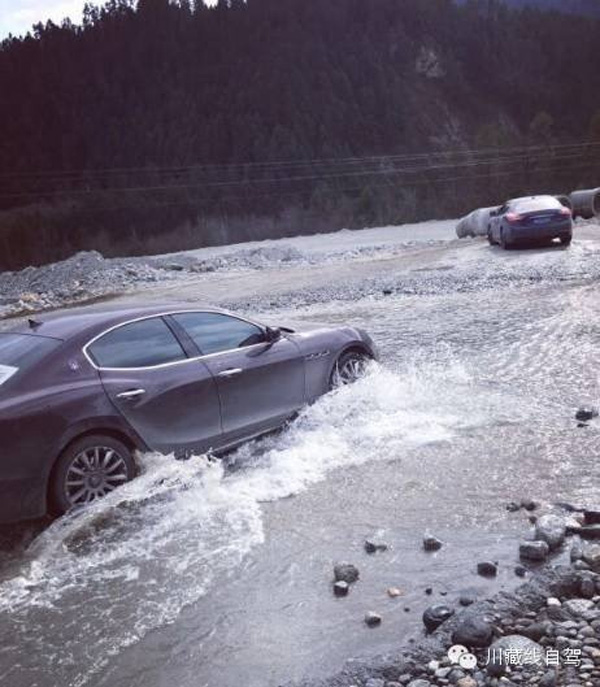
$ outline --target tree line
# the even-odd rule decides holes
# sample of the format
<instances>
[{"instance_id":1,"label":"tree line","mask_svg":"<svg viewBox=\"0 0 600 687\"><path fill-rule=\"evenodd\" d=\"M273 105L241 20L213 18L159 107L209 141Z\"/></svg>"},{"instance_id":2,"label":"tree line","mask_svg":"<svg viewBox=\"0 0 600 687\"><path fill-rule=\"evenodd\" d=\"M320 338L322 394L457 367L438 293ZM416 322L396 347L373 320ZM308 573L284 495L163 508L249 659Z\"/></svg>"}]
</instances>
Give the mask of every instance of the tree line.
<instances>
[{"instance_id":1,"label":"tree line","mask_svg":"<svg viewBox=\"0 0 600 687\"><path fill-rule=\"evenodd\" d=\"M108 255L151 253L228 242L464 214L477 205L496 203L515 193L570 190L599 184L600 89L594 87L600 60L597 49L599 20L530 8L513 10L497 0L375 0L221 0L212 8L197 0L112 0L101 6L86 4L82 25L39 23L25 37L8 37L0 49L0 270L63 258L77 250L94 248Z\"/></svg>"}]
</instances>

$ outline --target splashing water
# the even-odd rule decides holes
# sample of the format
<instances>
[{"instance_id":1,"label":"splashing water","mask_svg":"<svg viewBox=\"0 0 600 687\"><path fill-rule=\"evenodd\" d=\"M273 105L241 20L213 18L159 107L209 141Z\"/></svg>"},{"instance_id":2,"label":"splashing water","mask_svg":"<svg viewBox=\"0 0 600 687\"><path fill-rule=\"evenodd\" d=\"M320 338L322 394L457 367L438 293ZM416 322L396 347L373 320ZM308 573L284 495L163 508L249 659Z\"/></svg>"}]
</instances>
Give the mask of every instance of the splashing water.
<instances>
[{"instance_id":1,"label":"splashing water","mask_svg":"<svg viewBox=\"0 0 600 687\"><path fill-rule=\"evenodd\" d=\"M264 541L261 503L295 495L324 479L330 471L375 460L402 460L412 448L426 443L450 441L457 432L487 423L491 415L501 413L502 400L490 397L487 408L479 396L476 409L470 399L471 378L461 365L445 360L434 363L418 362L400 374L374 365L364 380L323 397L280 433L247 444L223 462L203 456L182 462L155 455L144 455L140 477L84 511L63 517L40 535L27 552L27 563L19 575L0 584L0 613L5 647L30 645L28 665L13 666L2 676L14 686L33 682L51 663L62 684L81 685L105 666L111 656L144 637L151 630L174 621L185 607L196 602L224 577L232 574L252 548Z\"/></svg>"}]
</instances>

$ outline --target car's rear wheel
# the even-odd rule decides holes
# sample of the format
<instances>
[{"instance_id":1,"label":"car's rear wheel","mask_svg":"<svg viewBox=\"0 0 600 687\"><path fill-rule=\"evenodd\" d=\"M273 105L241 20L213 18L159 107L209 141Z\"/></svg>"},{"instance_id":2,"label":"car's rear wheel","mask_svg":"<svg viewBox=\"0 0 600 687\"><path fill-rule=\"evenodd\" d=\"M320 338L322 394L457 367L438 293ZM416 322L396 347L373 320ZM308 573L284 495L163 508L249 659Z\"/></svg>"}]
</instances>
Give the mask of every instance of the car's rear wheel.
<instances>
[{"instance_id":1,"label":"car's rear wheel","mask_svg":"<svg viewBox=\"0 0 600 687\"><path fill-rule=\"evenodd\" d=\"M354 383L365 375L368 362L370 361L370 357L365 353L358 351L348 351L340 356L333 370L330 381L330 388L334 389L343 386Z\"/></svg>"},{"instance_id":2,"label":"car's rear wheel","mask_svg":"<svg viewBox=\"0 0 600 687\"><path fill-rule=\"evenodd\" d=\"M82 438L71 444L60 456L53 471L50 484L49 496L50 508L56 514L62 514L74 508L89 504L105 496L118 487L134 478L136 473L136 466L131 450L122 442L112 437L100 435L91 435Z\"/></svg>"}]
</instances>

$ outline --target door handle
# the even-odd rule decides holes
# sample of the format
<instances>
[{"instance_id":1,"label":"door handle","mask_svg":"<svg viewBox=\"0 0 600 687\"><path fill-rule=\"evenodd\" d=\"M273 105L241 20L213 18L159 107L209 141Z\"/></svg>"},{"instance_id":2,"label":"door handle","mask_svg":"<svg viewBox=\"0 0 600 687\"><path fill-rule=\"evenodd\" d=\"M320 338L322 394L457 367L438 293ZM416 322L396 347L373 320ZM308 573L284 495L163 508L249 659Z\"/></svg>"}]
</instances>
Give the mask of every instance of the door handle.
<instances>
[{"instance_id":1,"label":"door handle","mask_svg":"<svg viewBox=\"0 0 600 687\"><path fill-rule=\"evenodd\" d=\"M231 368L222 371L218 373L218 377L228 378L239 375L243 372L242 368Z\"/></svg>"},{"instance_id":2,"label":"door handle","mask_svg":"<svg viewBox=\"0 0 600 687\"><path fill-rule=\"evenodd\" d=\"M117 398L122 399L128 400L132 400L142 396L146 393L146 389L134 389L122 392L117 394Z\"/></svg>"}]
</instances>

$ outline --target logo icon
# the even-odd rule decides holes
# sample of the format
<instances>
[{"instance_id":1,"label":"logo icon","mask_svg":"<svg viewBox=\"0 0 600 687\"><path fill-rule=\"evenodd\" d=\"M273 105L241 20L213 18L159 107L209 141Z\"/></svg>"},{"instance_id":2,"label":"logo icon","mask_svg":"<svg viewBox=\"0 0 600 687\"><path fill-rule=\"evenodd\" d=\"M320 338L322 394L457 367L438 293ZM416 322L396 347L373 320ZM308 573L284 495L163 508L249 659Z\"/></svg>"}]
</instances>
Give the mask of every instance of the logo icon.
<instances>
[{"instance_id":1,"label":"logo icon","mask_svg":"<svg viewBox=\"0 0 600 687\"><path fill-rule=\"evenodd\" d=\"M453 645L448 652L448 657L453 665L458 665L465 670L473 670L477 665L477 660L475 656L469 652L467 648L461 645Z\"/></svg>"}]
</instances>

